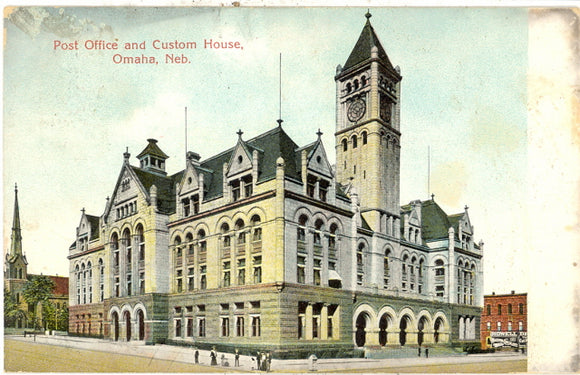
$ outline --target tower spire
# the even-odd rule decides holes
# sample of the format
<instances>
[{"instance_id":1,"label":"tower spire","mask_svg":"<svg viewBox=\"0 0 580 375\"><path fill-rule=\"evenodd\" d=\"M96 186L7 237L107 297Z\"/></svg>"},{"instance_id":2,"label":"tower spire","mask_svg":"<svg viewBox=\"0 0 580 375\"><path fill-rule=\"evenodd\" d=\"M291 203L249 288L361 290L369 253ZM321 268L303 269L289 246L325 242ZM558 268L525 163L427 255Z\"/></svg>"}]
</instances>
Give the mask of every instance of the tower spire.
<instances>
[{"instance_id":1,"label":"tower spire","mask_svg":"<svg viewBox=\"0 0 580 375\"><path fill-rule=\"evenodd\" d=\"M22 254L22 242L20 220L19 214L18 193L18 189L15 183L15 191L14 212L12 229L10 255Z\"/></svg>"}]
</instances>

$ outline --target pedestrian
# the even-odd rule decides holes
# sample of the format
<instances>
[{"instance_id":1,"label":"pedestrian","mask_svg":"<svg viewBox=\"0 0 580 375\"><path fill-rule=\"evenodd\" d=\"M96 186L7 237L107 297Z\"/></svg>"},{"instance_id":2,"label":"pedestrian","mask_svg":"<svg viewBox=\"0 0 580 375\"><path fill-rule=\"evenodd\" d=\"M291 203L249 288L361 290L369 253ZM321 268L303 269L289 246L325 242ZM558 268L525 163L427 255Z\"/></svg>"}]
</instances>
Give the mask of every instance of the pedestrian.
<instances>
[{"instance_id":1,"label":"pedestrian","mask_svg":"<svg viewBox=\"0 0 580 375\"><path fill-rule=\"evenodd\" d=\"M235 351L235 367L239 367L239 353L237 349Z\"/></svg>"},{"instance_id":2,"label":"pedestrian","mask_svg":"<svg viewBox=\"0 0 580 375\"><path fill-rule=\"evenodd\" d=\"M257 364L257 370L261 370L261 354L258 350L256 358Z\"/></svg>"},{"instance_id":3,"label":"pedestrian","mask_svg":"<svg viewBox=\"0 0 580 375\"><path fill-rule=\"evenodd\" d=\"M210 353L211 362L210 363L211 366L216 366L217 364L217 353L215 349L215 347L214 346Z\"/></svg>"},{"instance_id":4,"label":"pedestrian","mask_svg":"<svg viewBox=\"0 0 580 375\"><path fill-rule=\"evenodd\" d=\"M428 358L429 356L429 348L425 348L425 357Z\"/></svg>"},{"instance_id":5,"label":"pedestrian","mask_svg":"<svg viewBox=\"0 0 580 375\"><path fill-rule=\"evenodd\" d=\"M222 354L221 357L221 366L227 366L225 355L226 354Z\"/></svg>"},{"instance_id":6,"label":"pedestrian","mask_svg":"<svg viewBox=\"0 0 580 375\"><path fill-rule=\"evenodd\" d=\"M199 352L197 348L195 348L194 358L195 360L195 364L198 364L199 362Z\"/></svg>"},{"instance_id":7,"label":"pedestrian","mask_svg":"<svg viewBox=\"0 0 580 375\"><path fill-rule=\"evenodd\" d=\"M421 348L419 345L418 350L418 357L422 356L421 355Z\"/></svg>"},{"instance_id":8,"label":"pedestrian","mask_svg":"<svg viewBox=\"0 0 580 375\"><path fill-rule=\"evenodd\" d=\"M268 352L267 357L267 370L265 371L270 371L272 356L271 352Z\"/></svg>"}]
</instances>

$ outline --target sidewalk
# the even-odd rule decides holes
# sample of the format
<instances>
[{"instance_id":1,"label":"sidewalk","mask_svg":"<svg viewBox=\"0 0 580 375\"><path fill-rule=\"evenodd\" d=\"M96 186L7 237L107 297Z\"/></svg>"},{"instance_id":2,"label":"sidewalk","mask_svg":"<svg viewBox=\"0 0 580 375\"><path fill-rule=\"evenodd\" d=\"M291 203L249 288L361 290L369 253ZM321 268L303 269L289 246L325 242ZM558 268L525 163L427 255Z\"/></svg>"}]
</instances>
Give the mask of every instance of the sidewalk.
<instances>
[{"instance_id":1,"label":"sidewalk","mask_svg":"<svg viewBox=\"0 0 580 375\"><path fill-rule=\"evenodd\" d=\"M35 338L19 336L4 336L8 339L74 348L98 351L165 360L194 364L194 350L190 348L167 345L145 345L138 343L115 342L108 340L63 336L46 336L40 335ZM496 362L527 358L526 356L515 352L499 352L491 354L479 354L462 356L440 357L427 358L423 357L388 359L338 358L334 359L319 359L314 368L318 371L365 369L391 367L402 367L431 364ZM224 372L233 371L256 371L256 363L251 356L240 355L240 367L234 367L234 355L230 353L218 353L218 367L223 368ZM307 372L311 369L308 359L283 360L273 359L271 365L271 372ZM199 365L210 367L210 350L199 350ZM221 361L223 354L225 361Z\"/></svg>"}]
</instances>

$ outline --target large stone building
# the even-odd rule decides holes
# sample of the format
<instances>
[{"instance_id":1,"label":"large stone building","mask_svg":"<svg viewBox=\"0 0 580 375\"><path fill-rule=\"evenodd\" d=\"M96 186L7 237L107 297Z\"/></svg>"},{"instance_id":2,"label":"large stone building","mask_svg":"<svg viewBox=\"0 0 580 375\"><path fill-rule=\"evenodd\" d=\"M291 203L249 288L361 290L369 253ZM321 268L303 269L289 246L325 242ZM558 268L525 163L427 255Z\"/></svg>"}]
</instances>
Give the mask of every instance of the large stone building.
<instances>
[{"instance_id":1,"label":"large stone building","mask_svg":"<svg viewBox=\"0 0 580 375\"><path fill-rule=\"evenodd\" d=\"M102 336L115 340L193 344L203 347L273 350L276 356L297 356L315 352L425 345L446 345L460 341L478 341L482 294L482 244L476 244L467 210L455 215L447 215L433 199L400 205L400 69L393 67L367 16L367 21L347 61L336 70L336 167L331 167L319 131L311 144L297 146L280 125L248 140L240 130L235 146L204 160L195 152L188 152L185 169L173 174L166 173L166 155L152 138L138 156L139 166L130 165L130 154L126 152L114 191L101 216L82 215L70 253L70 333Z\"/></svg>"}]
</instances>

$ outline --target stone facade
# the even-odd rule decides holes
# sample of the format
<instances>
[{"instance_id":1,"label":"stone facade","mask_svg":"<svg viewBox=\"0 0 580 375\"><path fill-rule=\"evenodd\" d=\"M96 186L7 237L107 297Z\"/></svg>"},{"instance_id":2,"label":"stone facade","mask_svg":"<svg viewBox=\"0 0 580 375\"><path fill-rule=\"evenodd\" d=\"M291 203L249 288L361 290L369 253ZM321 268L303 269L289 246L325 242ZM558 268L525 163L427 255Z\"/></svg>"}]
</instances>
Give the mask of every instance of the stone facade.
<instances>
[{"instance_id":1,"label":"stone facade","mask_svg":"<svg viewBox=\"0 0 580 375\"><path fill-rule=\"evenodd\" d=\"M114 340L139 340L150 343L163 342L246 352L271 349L279 357L305 356L313 352L352 354L354 350L367 347L386 348L413 345L449 345L455 341L479 340L477 327L481 309L483 243L475 244L467 209L456 215L447 215L433 199L399 206L400 158L400 69L392 66L368 19L346 65L337 69L336 167L330 165L319 131L314 142L301 147L293 142L280 125L247 141L240 130L234 147L202 161L198 153L188 152L185 169L170 176L165 170L167 156L152 138L138 156L139 166L131 166L127 151L115 189L101 217L83 214L69 255L71 276L71 328L79 317L95 316L92 305L102 306L104 336Z\"/></svg>"}]
</instances>

